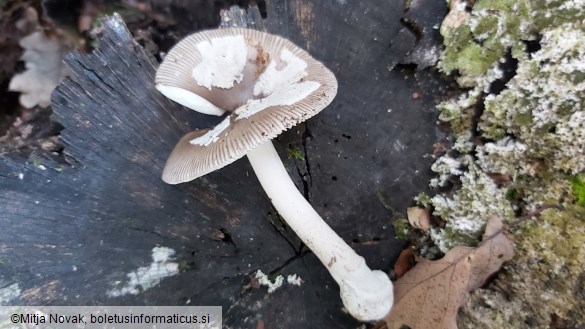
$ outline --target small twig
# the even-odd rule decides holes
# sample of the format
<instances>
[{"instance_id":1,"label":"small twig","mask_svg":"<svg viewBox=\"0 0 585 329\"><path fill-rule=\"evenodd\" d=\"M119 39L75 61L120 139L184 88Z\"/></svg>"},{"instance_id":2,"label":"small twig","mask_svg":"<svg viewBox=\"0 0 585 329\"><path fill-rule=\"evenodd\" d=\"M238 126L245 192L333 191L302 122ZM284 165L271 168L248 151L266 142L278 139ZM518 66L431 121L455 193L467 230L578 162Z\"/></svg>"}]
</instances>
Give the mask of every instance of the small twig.
<instances>
[{"instance_id":1,"label":"small twig","mask_svg":"<svg viewBox=\"0 0 585 329\"><path fill-rule=\"evenodd\" d=\"M529 212L525 215L518 217L516 222L512 223L509 224L510 227L515 227L532 218L540 216L541 214L544 210L554 208L562 211L566 209L560 205L542 205L544 206L537 207L537 209L533 211Z\"/></svg>"}]
</instances>

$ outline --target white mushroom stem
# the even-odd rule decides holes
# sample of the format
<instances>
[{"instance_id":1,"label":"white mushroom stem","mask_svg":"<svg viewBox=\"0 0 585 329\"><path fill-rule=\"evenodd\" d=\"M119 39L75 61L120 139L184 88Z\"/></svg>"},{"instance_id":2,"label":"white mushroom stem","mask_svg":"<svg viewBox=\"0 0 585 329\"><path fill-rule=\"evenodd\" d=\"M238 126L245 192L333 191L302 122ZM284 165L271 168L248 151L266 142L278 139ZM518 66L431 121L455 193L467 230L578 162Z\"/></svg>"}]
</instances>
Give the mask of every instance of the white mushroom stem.
<instances>
[{"instance_id":1,"label":"white mushroom stem","mask_svg":"<svg viewBox=\"0 0 585 329\"><path fill-rule=\"evenodd\" d=\"M300 193L290 178L270 140L246 154L262 186L280 215L320 260L324 264L340 287L340 292L343 303L348 312L356 318L365 321L378 320L383 318L389 312L393 302L393 289L391 281L384 272L377 270L372 271L365 262L364 258L360 256L341 238L331 229Z\"/></svg>"}]
</instances>

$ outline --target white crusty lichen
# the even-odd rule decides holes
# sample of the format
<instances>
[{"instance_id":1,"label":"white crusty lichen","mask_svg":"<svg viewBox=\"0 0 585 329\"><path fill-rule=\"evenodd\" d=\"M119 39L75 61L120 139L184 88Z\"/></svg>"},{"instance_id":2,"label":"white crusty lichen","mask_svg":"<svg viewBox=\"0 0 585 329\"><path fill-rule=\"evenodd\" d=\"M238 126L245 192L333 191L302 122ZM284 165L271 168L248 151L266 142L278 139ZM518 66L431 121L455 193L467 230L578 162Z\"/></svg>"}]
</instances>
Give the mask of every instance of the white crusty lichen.
<instances>
[{"instance_id":1,"label":"white crusty lichen","mask_svg":"<svg viewBox=\"0 0 585 329\"><path fill-rule=\"evenodd\" d=\"M451 157L446 155L439 158L431 167L434 172L438 174L438 177L432 179L429 185L435 188L446 186L449 180L453 176L461 176L464 172L460 160Z\"/></svg>"},{"instance_id":2,"label":"white crusty lichen","mask_svg":"<svg viewBox=\"0 0 585 329\"><path fill-rule=\"evenodd\" d=\"M285 281L284 277L281 275L276 276L272 282L267 275L260 270L258 270L254 273L254 277L257 281L259 285L268 287L268 294L272 293L281 287ZM296 274L291 274L286 277L286 282L290 285L301 286L303 280Z\"/></svg>"},{"instance_id":3,"label":"white crusty lichen","mask_svg":"<svg viewBox=\"0 0 585 329\"><path fill-rule=\"evenodd\" d=\"M573 113L572 113L568 120L559 123L556 129L556 139L559 147L555 150L554 155L555 160L554 163L555 167L561 170L576 174L583 171L585 168L585 111L578 111Z\"/></svg>"},{"instance_id":4,"label":"white crusty lichen","mask_svg":"<svg viewBox=\"0 0 585 329\"><path fill-rule=\"evenodd\" d=\"M20 287L18 283L14 283L4 287L0 288L0 305L6 305L20 297L21 291Z\"/></svg>"},{"instance_id":5,"label":"white crusty lichen","mask_svg":"<svg viewBox=\"0 0 585 329\"><path fill-rule=\"evenodd\" d=\"M489 75L487 71L494 68L508 53L515 59L521 60L528 59L527 42L537 40L543 31L565 23L581 22L585 17L585 11L574 1L563 1L557 0L537 2L526 0L479 0L474 2L459 0L451 0L451 16L460 17L455 22L451 19L445 19L441 27L441 33L444 38L445 48L438 67L447 74L457 70L459 83L466 87L475 87L477 79L483 79ZM471 12L467 12L466 6L473 6Z\"/></svg>"},{"instance_id":6,"label":"white crusty lichen","mask_svg":"<svg viewBox=\"0 0 585 329\"><path fill-rule=\"evenodd\" d=\"M126 284L122 287L109 290L105 293L109 297L117 297L130 294L135 295L158 285L164 278L178 274L179 270L179 265L176 263L171 261L175 253L173 249L166 247L154 247L152 251L152 263L145 267L141 267L136 270L131 272L126 275L128 279ZM117 286L122 282L116 282Z\"/></svg>"},{"instance_id":7,"label":"white crusty lichen","mask_svg":"<svg viewBox=\"0 0 585 329\"><path fill-rule=\"evenodd\" d=\"M452 149L460 153L465 154L469 153L470 152L474 149L474 144L472 141L472 133L470 129L468 129L463 131L455 137L455 141L453 144Z\"/></svg>"},{"instance_id":8,"label":"white crusty lichen","mask_svg":"<svg viewBox=\"0 0 585 329\"><path fill-rule=\"evenodd\" d=\"M540 50L532 54L531 58L520 62L515 76L508 83L508 88L498 95L485 97L485 110L478 127L484 137L492 139L501 139L511 135L528 147L526 159L543 159L545 165L570 174L575 174L585 169L585 144L583 140L585 133L585 112L583 95L585 91L585 31L568 23L555 28L545 31L542 37ZM524 162L519 162L517 166L523 166Z\"/></svg>"},{"instance_id":9,"label":"white crusty lichen","mask_svg":"<svg viewBox=\"0 0 585 329\"><path fill-rule=\"evenodd\" d=\"M440 157L431 168L439 175L431 181L432 188L444 187L455 176L461 176L461 188L452 195L438 195L430 200L436 214L446 221L445 227L432 229L431 233L434 241L443 249L459 244L449 237L475 236L469 232L482 227L474 221L484 222L488 205L497 202L502 210L496 213L512 219L516 213L528 213L541 207L573 200L570 179L585 170L585 102L585 30L582 22L585 14L574 1L544 3L504 0L492 1L480 0L455 24L447 18L441 29L446 45L439 67L447 73L457 70L458 82L469 90L455 99L439 104L440 120L449 123L453 129L455 142L452 148L460 155ZM500 67L507 55L518 61L515 74L499 94L490 94L490 84L504 76ZM460 2L452 1L454 13L460 10ZM539 46L528 51L528 42L537 42ZM485 216L473 220L473 216ZM469 197L473 189L474 198Z\"/></svg>"},{"instance_id":10,"label":"white crusty lichen","mask_svg":"<svg viewBox=\"0 0 585 329\"><path fill-rule=\"evenodd\" d=\"M454 75L461 87L467 88L459 98L439 104L440 120L451 125L455 141L448 158L439 158L433 168L439 175L431 184L444 188L449 181L455 189L426 199L438 218L429 234L431 240L443 252L456 245L474 245L480 241L480 229L490 215L498 215L510 224L508 233L514 236L516 244L515 260L507 264L497 280L498 291L488 290L476 295L459 314L458 328L526 327L543 328L559 325L574 327L584 322L582 290L585 275L582 264L585 211L585 2L581 0L532 1L528 0L452 0L452 13L441 27L445 48L438 66L443 72ZM498 79L499 87L492 88Z\"/></svg>"},{"instance_id":11,"label":"white crusty lichen","mask_svg":"<svg viewBox=\"0 0 585 329\"><path fill-rule=\"evenodd\" d=\"M278 275L273 281L270 280L267 275L260 270L258 270L255 274L255 278L257 279L259 284L268 288L268 293L272 293L282 286L283 282L284 284L284 279L282 275Z\"/></svg>"},{"instance_id":12,"label":"white crusty lichen","mask_svg":"<svg viewBox=\"0 0 585 329\"><path fill-rule=\"evenodd\" d=\"M517 164L521 162L526 158L527 146L521 142L512 140L509 136L495 142L488 142L483 145L477 146L476 151L478 162L485 173L495 173L505 175L509 175L514 177L518 174L526 174L528 169L529 168L518 168Z\"/></svg>"},{"instance_id":13,"label":"white crusty lichen","mask_svg":"<svg viewBox=\"0 0 585 329\"><path fill-rule=\"evenodd\" d=\"M537 8L525 1L516 2L504 0L494 2L478 1L464 22L459 22L455 27L444 26L442 32L446 39L446 48L440 67L445 71L458 70L460 84L471 89L456 99L439 104L440 120L451 124L455 138L453 149L459 152L459 157L441 156L431 168L439 175L430 182L433 188L443 187L454 177L460 177L461 187L451 195L438 195L430 200L436 215L445 220L445 227L431 229L431 238L443 252L457 244L474 244L489 215L497 214L508 220L514 217L514 211L529 213L542 207L573 200L570 177L585 170L585 111L584 107L585 77L585 31L578 12L571 10L576 6L568 5L561 9L545 4L543 8ZM503 76L499 66L509 50L518 61L516 73L499 94L489 94L490 84ZM525 41L534 39L541 35L540 49L531 53L526 52ZM550 25L553 15L565 14L556 25ZM528 22L542 27L541 31L529 26ZM478 108L482 108L481 118L477 119ZM478 52L484 56L467 56ZM485 46L490 44L498 46L493 49Z\"/></svg>"},{"instance_id":14,"label":"white crusty lichen","mask_svg":"<svg viewBox=\"0 0 585 329\"><path fill-rule=\"evenodd\" d=\"M461 95L456 99L448 100L439 104L437 107L440 111L439 118L440 121L451 123L450 124L455 134L466 133L472 126L472 120L474 113L468 109L472 108L477 103L481 94L481 89L475 88Z\"/></svg>"},{"instance_id":15,"label":"white crusty lichen","mask_svg":"<svg viewBox=\"0 0 585 329\"><path fill-rule=\"evenodd\" d=\"M451 194L439 194L431 198L431 203L434 207L434 215L442 218L445 222L444 227L431 229L431 238L443 253L457 245L473 245L477 243L483 231L488 218L495 215L508 220L514 216L514 211L510 203L506 198L506 191L499 188L491 178L477 167L470 156L461 157L460 161L465 164L468 170L458 175L461 182L461 187Z\"/></svg>"},{"instance_id":16,"label":"white crusty lichen","mask_svg":"<svg viewBox=\"0 0 585 329\"><path fill-rule=\"evenodd\" d=\"M303 281L297 274L287 275L287 283L292 285L301 286L301 285Z\"/></svg>"}]
</instances>

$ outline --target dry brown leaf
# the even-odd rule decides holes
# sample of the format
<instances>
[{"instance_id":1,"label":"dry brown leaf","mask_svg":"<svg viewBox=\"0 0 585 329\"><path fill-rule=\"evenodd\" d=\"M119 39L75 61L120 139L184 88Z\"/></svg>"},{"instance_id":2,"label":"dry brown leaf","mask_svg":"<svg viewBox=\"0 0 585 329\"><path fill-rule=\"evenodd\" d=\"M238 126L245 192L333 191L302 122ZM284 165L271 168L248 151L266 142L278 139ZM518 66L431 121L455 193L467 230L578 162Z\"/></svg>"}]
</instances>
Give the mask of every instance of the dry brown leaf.
<instances>
[{"instance_id":1,"label":"dry brown leaf","mask_svg":"<svg viewBox=\"0 0 585 329\"><path fill-rule=\"evenodd\" d=\"M415 256L413 248L408 248L403 250L402 251L394 265L394 269L397 279L399 279L415 265Z\"/></svg>"},{"instance_id":2,"label":"dry brown leaf","mask_svg":"<svg viewBox=\"0 0 585 329\"><path fill-rule=\"evenodd\" d=\"M38 16L36 12L33 8L28 8L24 19L17 23L20 28L29 30L34 29L35 31L20 39L19 44L24 50L21 60L25 62L26 71L13 76L9 84L9 90L21 93L19 100L22 106L29 109L38 106L45 108L50 105L50 97L53 90L70 71L63 62L63 58L69 49L63 42L63 40L45 33L38 20Z\"/></svg>"},{"instance_id":3,"label":"dry brown leaf","mask_svg":"<svg viewBox=\"0 0 585 329\"><path fill-rule=\"evenodd\" d=\"M430 227L430 208L408 207L407 210L407 217L409 222L413 227L424 230L424 231L428 231Z\"/></svg>"},{"instance_id":4,"label":"dry brown leaf","mask_svg":"<svg viewBox=\"0 0 585 329\"><path fill-rule=\"evenodd\" d=\"M27 108L31 108L38 105L44 108L50 105L50 97L53 90L59 83L63 77L67 75L68 69L64 64L62 60L68 50L59 41L49 38L41 31L37 31L21 39L20 44L25 50L21 59L25 61L26 71L16 75L11 79L8 90L21 92L20 101L21 105Z\"/></svg>"},{"instance_id":5,"label":"dry brown leaf","mask_svg":"<svg viewBox=\"0 0 585 329\"><path fill-rule=\"evenodd\" d=\"M513 241L504 234L502 221L498 217L493 217L488 220L482 243L477 248L461 247L456 247L449 251L442 259L435 261L422 260L394 284L395 294L395 303L391 311L385 319L386 324L389 329L399 329L402 325L406 325L413 329L457 329L456 318L458 308L467 300L468 292L481 286L487 278L501 267L502 263L511 259L514 253Z\"/></svg>"}]
</instances>

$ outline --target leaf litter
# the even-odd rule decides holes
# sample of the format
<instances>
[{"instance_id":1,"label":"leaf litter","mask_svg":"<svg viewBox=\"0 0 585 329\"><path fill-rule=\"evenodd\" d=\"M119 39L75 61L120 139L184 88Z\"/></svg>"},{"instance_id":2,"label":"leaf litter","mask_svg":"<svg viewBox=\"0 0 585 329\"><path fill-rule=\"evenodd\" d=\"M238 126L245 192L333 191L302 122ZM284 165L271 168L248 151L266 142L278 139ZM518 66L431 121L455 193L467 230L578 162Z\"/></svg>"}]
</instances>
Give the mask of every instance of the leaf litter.
<instances>
[{"instance_id":1,"label":"leaf litter","mask_svg":"<svg viewBox=\"0 0 585 329\"><path fill-rule=\"evenodd\" d=\"M64 56L69 50L62 43L55 39L47 37L43 31L36 31L20 40L19 44L25 50L21 58L25 62L26 70L22 73L15 75L10 82L8 90L21 92L20 101L21 105L27 108L31 108L37 105L44 108L49 106L51 102L50 97L53 90L68 73L68 69L64 64L62 60Z\"/></svg>"},{"instance_id":2,"label":"leaf litter","mask_svg":"<svg viewBox=\"0 0 585 329\"><path fill-rule=\"evenodd\" d=\"M394 283L395 291L395 304L385 320L388 329L399 329L406 325L412 329L457 329L456 321L458 309L466 302L469 292L482 286L491 275L500 269L503 263L512 259L514 252L514 243L505 233L501 219L494 216L488 220L481 244L477 248L463 247L456 247L447 252L442 259L435 261L419 259L417 265Z\"/></svg>"}]
</instances>

